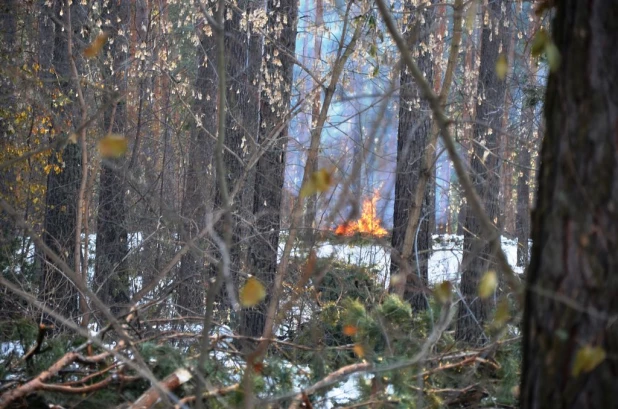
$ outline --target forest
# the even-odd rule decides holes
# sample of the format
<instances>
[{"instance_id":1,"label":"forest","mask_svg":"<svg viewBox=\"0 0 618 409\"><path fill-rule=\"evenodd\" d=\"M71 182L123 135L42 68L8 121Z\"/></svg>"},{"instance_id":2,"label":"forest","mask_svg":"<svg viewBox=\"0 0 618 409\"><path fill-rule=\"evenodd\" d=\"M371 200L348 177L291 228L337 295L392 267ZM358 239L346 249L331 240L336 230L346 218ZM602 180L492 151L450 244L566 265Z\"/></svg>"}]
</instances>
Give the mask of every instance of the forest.
<instances>
[{"instance_id":1,"label":"forest","mask_svg":"<svg viewBox=\"0 0 618 409\"><path fill-rule=\"evenodd\" d=\"M0 0L0 409L300 408L442 409L457 408L550 409L618 407L618 56L618 0Z\"/></svg>"}]
</instances>

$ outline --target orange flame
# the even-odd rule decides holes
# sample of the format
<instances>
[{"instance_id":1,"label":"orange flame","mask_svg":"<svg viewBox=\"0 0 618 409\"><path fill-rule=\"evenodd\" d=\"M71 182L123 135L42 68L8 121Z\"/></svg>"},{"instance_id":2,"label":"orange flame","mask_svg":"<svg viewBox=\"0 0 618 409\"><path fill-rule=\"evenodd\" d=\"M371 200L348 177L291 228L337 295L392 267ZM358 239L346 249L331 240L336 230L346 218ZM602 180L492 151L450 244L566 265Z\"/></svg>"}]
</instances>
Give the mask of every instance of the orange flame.
<instances>
[{"instance_id":1,"label":"orange flame","mask_svg":"<svg viewBox=\"0 0 618 409\"><path fill-rule=\"evenodd\" d=\"M381 219L377 218L376 207L379 196L375 195L372 199L363 201L361 217L356 221L347 221L338 226L335 230L335 234L343 236L351 236L358 232L364 234L380 237L384 237L389 233L381 225Z\"/></svg>"}]
</instances>

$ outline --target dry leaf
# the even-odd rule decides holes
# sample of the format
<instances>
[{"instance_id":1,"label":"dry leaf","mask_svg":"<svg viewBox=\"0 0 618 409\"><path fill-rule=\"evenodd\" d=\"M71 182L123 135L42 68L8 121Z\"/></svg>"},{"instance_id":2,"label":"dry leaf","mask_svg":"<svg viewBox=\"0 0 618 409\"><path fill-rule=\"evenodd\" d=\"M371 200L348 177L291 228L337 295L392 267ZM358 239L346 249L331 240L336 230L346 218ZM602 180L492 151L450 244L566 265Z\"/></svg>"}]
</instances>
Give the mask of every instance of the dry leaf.
<instances>
[{"instance_id":1,"label":"dry leaf","mask_svg":"<svg viewBox=\"0 0 618 409\"><path fill-rule=\"evenodd\" d=\"M353 336L357 334L358 330L356 326L350 325L345 325L343 328L343 334L347 336Z\"/></svg>"},{"instance_id":2,"label":"dry leaf","mask_svg":"<svg viewBox=\"0 0 618 409\"><path fill-rule=\"evenodd\" d=\"M363 358L365 354L365 352L363 346L359 344L355 344L353 347L353 351L359 358Z\"/></svg>"},{"instance_id":3,"label":"dry leaf","mask_svg":"<svg viewBox=\"0 0 618 409\"><path fill-rule=\"evenodd\" d=\"M110 36L106 32L102 32L102 33L98 35L94 41L84 49L83 53L85 57L89 58L93 58L97 56L100 52Z\"/></svg>"},{"instance_id":4,"label":"dry leaf","mask_svg":"<svg viewBox=\"0 0 618 409\"><path fill-rule=\"evenodd\" d=\"M434 288L434 293L439 302L444 303L448 303L451 299L452 289L452 285L450 281L444 281Z\"/></svg>"},{"instance_id":5,"label":"dry leaf","mask_svg":"<svg viewBox=\"0 0 618 409\"><path fill-rule=\"evenodd\" d=\"M115 134L109 134L102 138L98 143L99 151L102 157L107 158L117 158L123 156L127 150L128 146L128 141L123 135Z\"/></svg>"},{"instance_id":6,"label":"dry leaf","mask_svg":"<svg viewBox=\"0 0 618 409\"><path fill-rule=\"evenodd\" d=\"M265 367L264 363L262 362L257 362L253 364L253 368L254 372L261 374L262 374Z\"/></svg>"},{"instance_id":7,"label":"dry leaf","mask_svg":"<svg viewBox=\"0 0 618 409\"><path fill-rule=\"evenodd\" d=\"M479 284L478 293L480 298L484 299L489 297L494 294L498 284L498 279L497 275L495 271L487 271L481 279Z\"/></svg>"},{"instance_id":8,"label":"dry leaf","mask_svg":"<svg viewBox=\"0 0 618 409\"><path fill-rule=\"evenodd\" d=\"M572 376L576 377L580 374L590 372L595 369L598 365L604 361L606 357L606 353L604 349L598 346L595 347L587 345L578 350L576 354L572 370Z\"/></svg>"},{"instance_id":9,"label":"dry leaf","mask_svg":"<svg viewBox=\"0 0 618 409\"><path fill-rule=\"evenodd\" d=\"M329 189L333 182L332 173L331 171L324 169L320 169L312 174L307 182L303 186L301 189L300 194L301 197L306 197L314 194L323 192Z\"/></svg>"},{"instance_id":10,"label":"dry leaf","mask_svg":"<svg viewBox=\"0 0 618 409\"><path fill-rule=\"evenodd\" d=\"M248 308L252 307L258 304L264 300L266 296L266 290L264 286L258 279L254 277L250 277L245 283L242 287L239 292L239 297L241 306Z\"/></svg>"}]
</instances>

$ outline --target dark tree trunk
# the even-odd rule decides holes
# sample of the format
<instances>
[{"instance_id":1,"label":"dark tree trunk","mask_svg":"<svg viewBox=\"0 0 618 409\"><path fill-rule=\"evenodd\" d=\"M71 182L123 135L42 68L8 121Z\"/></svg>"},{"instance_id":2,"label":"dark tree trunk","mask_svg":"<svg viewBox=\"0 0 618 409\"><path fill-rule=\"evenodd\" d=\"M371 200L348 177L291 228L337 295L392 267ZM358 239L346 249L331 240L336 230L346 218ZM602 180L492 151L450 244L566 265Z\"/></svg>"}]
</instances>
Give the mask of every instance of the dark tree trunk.
<instances>
[{"instance_id":1,"label":"dark tree trunk","mask_svg":"<svg viewBox=\"0 0 618 409\"><path fill-rule=\"evenodd\" d=\"M616 408L616 392L618 385L618 328L614 318L618 315L618 117L618 60L615 48L618 43L618 2L610 0L588 2L565 0L557 3L553 30L555 43L561 55L561 65L549 78L545 105L546 131L542 151L538 201L534 212L532 256L527 278L523 336L523 368L521 390L521 407L525 409L580 408ZM578 351L585 346L602 348L607 357L590 371L574 374L573 369Z\"/></svg>"},{"instance_id":2,"label":"dark tree trunk","mask_svg":"<svg viewBox=\"0 0 618 409\"><path fill-rule=\"evenodd\" d=\"M10 145L14 143L15 136L11 128L11 123L14 117L15 95L14 78L10 74L18 61L14 54L17 26L17 0L6 0L0 4L0 62L3 66L0 70L0 151L7 152ZM4 210L0 210L0 265L4 265L13 256L17 234L14 224ZM13 303L17 301L13 293L3 288L0 292L0 319L9 319L19 314ZM15 171L11 169L0 170L0 199L12 202L13 193L11 187L16 180Z\"/></svg>"},{"instance_id":3,"label":"dark tree trunk","mask_svg":"<svg viewBox=\"0 0 618 409\"><path fill-rule=\"evenodd\" d=\"M121 172L125 161L121 159L108 159L117 169L115 170L103 161L100 177L99 205L97 219L96 257L95 272L95 290L103 301L111 307L111 312L117 315L129 301L129 286L128 267L126 258L128 253L127 236L125 217L125 183ZM127 85L126 71L128 54L128 40L126 36L130 31L130 0L121 0L114 2L103 2L103 21L109 21L111 25L102 27L114 40L108 42L104 50L113 57L112 69L105 69L106 89L112 89L121 94L126 93ZM103 135L109 131L125 135L127 117L126 96L116 103L108 100L103 125Z\"/></svg>"},{"instance_id":4,"label":"dark tree trunk","mask_svg":"<svg viewBox=\"0 0 618 409\"><path fill-rule=\"evenodd\" d=\"M417 252L413 251L409 260L400 260L411 206L420 175L424 151L432 129L432 124L429 105L422 97L410 73L406 69L401 72L400 85L399 122L397 141L397 156L392 244L395 254L391 259L391 277L399 273L405 261L410 268L411 274L408 274L404 298L410 301L415 310L427 309L426 298L424 293L428 279L428 262L431 245L431 227L435 205L435 199L433 178L428 182L421 209L421 221L419 231L414 233L418 243ZM410 15L405 34L412 50L420 50L419 42L428 43L435 7L417 9L407 0L403 5ZM419 51L417 58L418 67L425 73L428 82L432 81L433 64L431 50ZM418 26L419 18L412 18L414 14L423 15L425 24Z\"/></svg>"},{"instance_id":5,"label":"dark tree trunk","mask_svg":"<svg viewBox=\"0 0 618 409\"><path fill-rule=\"evenodd\" d=\"M538 143L534 136L536 125L537 98L532 93L524 97L522 112L522 133L518 141L517 157L518 169L515 235L518 241L517 252L517 265L524 268L528 265L529 257L530 222L530 191L533 186L532 180L536 178L536 173L531 173L531 152L539 150ZM528 75L531 79L529 83L529 90L535 91L537 84L537 64L534 58L528 54L526 58L528 69ZM534 33L539 29L541 20L537 19L530 23L528 31ZM533 169L539 169L535 165Z\"/></svg>"},{"instance_id":6,"label":"dark tree trunk","mask_svg":"<svg viewBox=\"0 0 618 409\"><path fill-rule=\"evenodd\" d=\"M131 221L130 225L136 225L143 238L150 238L144 241L142 251L139 252L139 273L144 284L149 283L159 270L162 260L171 253L168 245L170 232L160 224L165 209L154 199L156 190L161 192L164 182L164 164L160 165L162 156L158 142L160 141L157 126L161 112L156 110L155 104L157 100L155 85L155 63L157 56L157 46L159 42L155 37L153 26L160 20L152 16L160 12L154 10L157 2L145 0L134 0L132 6L133 20L131 26L132 43L136 45L130 49L134 58L139 50L153 50L152 55L139 55L138 69L141 73L137 80L137 116L135 125L132 129L133 142L127 170L133 177L144 181L152 197L150 201L137 200L131 216L135 215L135 222ZM168 210L172 203L166 203Z\"/></svg>"},{"instance_id":7,"label":"dark tree trunk","mask_svg":"<svg viewBox=\"0 0 618 409\"><path fill-rule=\"evenodd\" d=\"M194 111L199 118L191 136L191 147L189 154L188 170L185 176L185 189L182 205L182 216L186 221L181 232L181 239L185 243L191 240L205 227L207 211L211 210L213 197L212 193L215 179L214 166L211 166L214 149L214 140L211 135L216 135L216 122L211 118L216 118L217 104L216 42L215 37L201 34L200 43L197 48L197 77L195 85L196 97L194 104ZM194 311L202 311L204 307L206 274L203 256L197 251L191 250L182 257L179 273L180 280L177 295L176 303L182 307ZM199 241L198 247L203 249L206 245L205 241Z\"/></svg>"},{"instance_id":8,"label":"dark tree trunk","mask_svg":"<svg viewBox=\"0 0 618 409\"><path fill-rule=\"evenodd\" d=\"M281 126L281 130L271 147L266 150L258 162L255 180L255 199L253 203L255 222L254 231L250 234L249 249L249 265L250 273L256 276L268 289L272 288L277 267L277 253L281 220L281 204L285 165L285 156L288 133L288 125L284 123L288 118L293 75L293 59L287 55L294 55L297 27L298 4L296 0L269 0L267 5L268 19L267 29L270 39L266 41L264 49L265 61L262 97L260 107L260 141L261 147L270 142L270 138ZM263 334L266 310L269 300L254 308L241 313L240 332L245 335L258 337Z\"/></svg>"},{"instance_id":9,"label":"dark tree trunk","mask_svg":"<svg viewBox=\"0 0 618 409\"><path fill-rule=\"evenodd\" d=\"M517 155L518 165L517 195L516 210L516 226L515 231L518 243L517 248L517 265L523 267L527 266L528 262L530 230L530 210L529 206L530 194L530 182L531 150L535 147L530 143L533 139L534 125L534 106L524 106L522 113L522 125L523 132L518 141L518 151Z\"/></svg>"},{"instance_id":10,"label":"dark tree trunk","mask_svg":"<svg viewBox=\"0 0 618 409\"><path fill-rule=\"evenodd\" d=\"M239 183L246 182L249 175L245 175L246 161L250 157L251 147L258 140L259 122L259 69L262 61L250 61L256 54L256 47L261 51L261 41L256 40L251 23L245 26L241 25L242 13L250 13L259 5L249 0L244 0L238 4L239 10L228 10L232 17L225 22L226 97L227 106L225 141L226 148L223 153L224 171L229 195ZM246 244L242 235L247 222L242 218L252 211L253 197L246 193L254 188L249 183L245 183L231 203L232 221L231 226L227 226L225 218L221 218L216 228L222 238L227 236L226 228L231 230L231 245L228 249L230 260L230 272L236 283L240 271L248 272L243 264L243 248ZM218 211L223 204L221 187L218 182L215 187L214 207ZM222 305L228 305L227 289L223 286L220 300ZM216 266L211 266L211 275L215 275Z\"/></svg>"},{"instance_id":11,"label":"dark tree trunk","mask_svg":"<svg viewBox=\"0 0 618 409\"><path fill-rule=\"evenodd\" d=\"M496 73L496 62L501 54L508 55L509 33L503 22L510 16L510 4L506 4L506 13L502 13L503 1L494 1L487 4L488 24L483 26L482 35L481 58L479 73L477 96L480 102L476 108L476 121L473 127L474 152L471 158L472 181L483 202L486 213L494 223L498 222L499 214L500 166L498 158L500 129L503 117L506 87L506 81L499 79ZM474 213L468 209L466 213L464 236L464 253L462 263L461 291L463 300L458 311L456 338L472 344L484 342L483 324L488 317L491 304L490 300L483 300L478 297L478 283L483 274L489 270L495 268L491 249L486 237L481 237L481 226Z\"/></svg>"},{"instance_id":12,"label":"dark tree trunk","mask_svg":"<svg viewBox=\"0 0 618 409\"><path fill-rule=\"evenodd\" d=\"M81 150L79 144L68 144L62 151L51 153L49 162L51 169L47 181L43 239L46 244L73 268L81 260L74 260L75 235L78 194L82 171L81 166ZM59 87L58 91L67 99L55 109L54 132L57 137L73 131L79 124L74 121L79 118L77 105L74 100L76 93L71 73L67 34L59 23L51 20L51 14L59 21L65 20L67 13L59 13L65 2L57 0L49 7L42 5L41 16L41 36L50 35L49 24L53 25L54 41L53 45L45 39L41 47L52 47L52 64ZM79 313L77 289L59 270L48 257L44 255L41 289L42 299L59 313L70 319L75 319ZM75 41L79 37L86 14L86 6L74 3L70 10L71 22ZM73 55L79 70L80 64L80 50L76 47ZM50 49L42 49L41 60L49 57Z\"/></svg>"},{"instance_id":13,"label":"dark tree trunk","mask_svg":"<svg viewBox=\"0 0 618 409\"><path fill-rule=\"evenodd\" d=\"M17 26L16 22L17 0L5 0L0 5L0 48L1 54L0 61L3 66L0 77L0 150L5 151L6 146L12 143L13 135L11 124L15 105L14 84L15 79L8 74L15 65L14 47L16 38ZM5 256L4 252L15 237L15 232L10 221L4 211L0 210L0 260ZM10 187L15 180L14 172L10 169L0 171L0 197L6 200L12 195Z\"/></svg>"}]
</instances>

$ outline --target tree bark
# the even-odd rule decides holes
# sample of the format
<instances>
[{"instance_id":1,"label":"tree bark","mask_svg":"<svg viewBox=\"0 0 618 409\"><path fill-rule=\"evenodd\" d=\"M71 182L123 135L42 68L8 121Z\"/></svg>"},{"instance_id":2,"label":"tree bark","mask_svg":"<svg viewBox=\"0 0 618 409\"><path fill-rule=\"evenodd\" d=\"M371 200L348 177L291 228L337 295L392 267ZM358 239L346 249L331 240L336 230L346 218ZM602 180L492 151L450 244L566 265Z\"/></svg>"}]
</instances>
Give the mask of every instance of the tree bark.
<instances>
[{"instance_id":1,"label":"tree bark","mask_svg":"<svg viewBox=\"0 0 618 409\"><path fill-rule=\"evenodd\" d=\"M268 20L266 32L268 36L264 49L265 62L260 110L260 146L270 142L269 138L289 117L290 102L293 76L293 71L297 26L298 4L296 0L269 0L267 6ZM285 166L288 126L284 124L272 146L266 150L258 162L255 183L255 199L253 205L255 223L249 244L249 269L267 288L267 294L271 294L277 267L277 256L281 223L281 205ZM262 335L266 318L266 309L270 301L267 299L254 309L244 310L240 319L240 332L245 335L258 337Z\"/></svg>"},{"instance_id":2,"label":"tree bark","mask_svg":"<svg viewBox=\"0 0 618 409\"><path fill-rule=\"evenodd\" d=\"M15 104L14 85L13 81L17 78L12 78L7 74L10 72L7 68L15 66L14 57L14 47L16 38L17 24L17 4L16 0L5 0L0 6L0 32L2 36L0 40L0 50L2 54L2 64L5 65L1 71L0 82L0 149L5 152L5 146L9 145L13 137L11 127L11 123ZM15 237L15 232L5 212L0 210L0 260L5 256L4 251L8 249ZM7 199L12 195L10 187L15 180L14 170L7 169L0 172L0 197Z\"/></svg>"},{"instance_id":3,"label":"tree bark","mask_svg":"<svg viewBox=\"0 0 618 409\"><path fill-rule=\"evenodd\" d=\"M212 164L215 141L213 137L216 133L216 122L210 118L216 118L217 104L216 42L214 36L200 32L200 43L197 48L197 77L195 85L196 97L194 104L194 111L197 116L196 124L191 135L188 169L185 178L185 186L181 212L185 222L181 234L181 240L186 243L192 239L205 227L207 211L211 210L212 206L215 175ZM206 276L204 266L204 259L198 251L191 250L182 257L179 273L179 280L176 303L185 309L201 312L204 306ZM201 247L206 247L206 243L201 243Z\"/></svg>"},{"instance_id":4,"label":"tree bark","mask_svg":"<svg viewBox=\"0 0 618 409\"><path fill-rule=\"evenodd\" d=\"M534 97L537 84L537 64L534 58L528 54L526 60L528 65L529 87L530 92L524 99L522 110L522 133L518 141L519 145L517 151L518 171L515 233L518 241L517 250L517 265L524 268L528 265L529 257L530 221L530 201L531 179L536 179L536 174L532 174L531 169L533 165L531 161L531 152L539 152L539 147L534 137L536 125L537 98ZM529 24L529 33L536 33L540 26L540 20L537 19Z\"/></svg>"},{"instance_id":5,"label":"tree bark","mask_svg":"<svg viewBox=\"0 0 618 409\"><path fill-rule=\"evenodd\" d=\"M416 239L418 244L417 250L406 261L401 259L410 210L421 173L422 160L427 141L431 136L432 124L429 103L423 98L411 75L406 68L401 71L400 86L399 123L397 142L397 153L393 226L393 230L391 242L394 256L391 257L391 278L404 272L406 263L410 268L410 274L404 274L406 280L403 295L405 299L410 301L415 310L427 309L426 298L424 294L428 279L428 261L431 244L431 215L434 211L435 201L433 178L428 181L421 205L421 222ZM435 8L417 8L407 0L404 4L405 12L408 16L409 22L405 25L408 47L420 50L417 59L418 66L425 74L428 81L432 81L433 64L429 48L423 51L419 44L428 43ZM424 24L418 25L419 18L412 18L414 14L423 16ZM416 261L418 256L418 267Z\"/></svg>"},{"instance_id":6,"label":"tree bark","mask_svg":"<svg viewBox=\"0 0 618 409\"><path fill-rule=\"evenodd\" d=\"M494 1L487 5L488 18L482 30L482 41L477 96L479 103L476 110L476 121L473 127L474 147L471 162L472 181L482 201L486 212L492 222L497 224L499 216L500 165L498 160L499 148L499 137L503 116L506 87L506 80L498 78L496 71L496 63L501 54L508 55L509 33L504 23L510 16L510 4L506 4L505 13L501 9L504 5L502 1ZM490 299L483 300L478 297L478 283L484 273L496 266L488 238L481 237L482 228L473 211L466 211L464 238L463 272L461 278L461 291L463 299L458 312L456 339L475 344L484 342L483 325L489 314L491 304Z\"/></svg>"},{"instance_id":7,"label":"tree bark","mask_svg":"<svg viewBox=\"0 0 618 409\"><path fill-rule=\"evenodd\" d=\"M618 2L609 0L586 2L566 0L557 3L553 29L554 42L561 55L561 65L549 77L545 105L546 131L542 149L538 202L534 212L532 257L527 276L526 297L523 330L523 368L521 388L521 407L525 409L580 408L607 408L616 406L616 389L618 385L618 329L614 320L618 313L618 222L618 59L614 50L618 40ZM584 347L599 347L607 356L597 366L576 374L573 370L578 352Z\"/></svg>"},{"instance_id":8,"label":"tree bark","mask_svg":"<svg viewBox=\"0 0 618 409\"><path fill-rule=\"evenodd\" d=\"M126 258L128 253L127 232L125 217L125 185L123 175L103 162L100 176L99 206L97 217L97 235L96 240L95 289L102 301L109 305L113 314L118 314L129 301L129 287L128 264ZM130 15L130 1L120 0L116 2L103 2L103 21L109 21L110 25L101 27L114 39L106 44L104 51L112 55L112 67L105 70L107 88L115 93L125 93L127 89L127 77L128 39L124 33L129 33ZM124 135L126 131L127 114L126 97L115 103L108 100L104 117L103 134L110 132ZM119 169L123 169L124 159L107 159ZM113 93L107 97L114 97Z\"/></svg>"},{"instance_id":9,"label":"tree bark","mask_svg":"<svg viewBox=\"0 0 618 409\"><path fill-rule=\"evenodd\" d=\"M79 144L70 143L60 152L53 152L50 156L49 163L51 170L48 176L45 207L43 241L74 269L79 260L74 260L75 236L78 192L81 180L81 150ZM68 54L68 37L58 22L65 20L60 12L63 5L62 0L55 0L51 7L42 6L41 15L41 36L50 35L49 24L53 25L54 40L53 45L45 40L41 47L53 46L52 50L42 49L41 59L52 57L51 66L54 70L60 93L66 98L56 99L56 104L53 133L57 135L72 131L78 124L73 121L79 117L77 105L74 100L76 93L71 78L70 59L75 58L79 70L80 64L80 51L76 48L74 57ZM67 279L46 255L42 264L41 296L49 305L69 319L75 319L79 314L78 295L75 285ZM73 36L78 37L81 32L86 15L86 6L74 3L71 7L71 13ZM51 21L51 15L56 16L56 21Z\"/></svg>"},{"instance_id":10,"label":"tree bark","mask_svg":"<svg viewBox=\"0 0 618 409\"><path fill-rule=\"evenodd\" d=\"M262 60L254 61L257 49L262 50L261 40L257 40L250 30L253 30L251 23L242 24L242 14L249 14L260 5L250 0L244 0L238 4L239 10L230 9L231 19L225 20L226 80L226 103L227 113L226 117L225 144L226 148L223 153L224 175L230 193L238 183L242 183L246 169L246 162L254 145L258 139L259 123L259 71ZM231 233L231 246L225 250L229 252L231 276L237 283L240 270L249 273L243 263L243 247L247 246L242 234L247 221L243 217L251 212L254 198L246 192L254 188L244 180L245 184L231 204L232 222L229 226L223 217L215 227L222 238ZM223 204L223 195L220 184L215 184L214 209L219 210ZM225 285L220 296L221 305L228 305ZM211 266L210 276L216 276L216 266Z\"/></svg>"},{"instance_id":11,"label":"tree bark","mask_svg":"<svg viewBox=\"0 0 618 409\"><path fill-rule=\"evenodd\" d=\"M472 141L472 121L476 114L476 96L478 89L478 71L477 66L478 60L477 53L482 44L482 31L478 26L476 17L467 31L464 65L463 82L463 93L464 97L463 108L463 127L462 136L459 141L461 148L461 154L462 160L468 167L470 162ZM459 207L457 217L457 225L455 230L457 235L463 236L467 211L463 188L459 185ZM474 4L469 7L474 7L478 9L478 5Z\"/></svg>"},{"instance_id":12,"label":"tree bark","mask_svg":"<svg viewBox=\"0 0 618 409\"><path fill-rule=\"evenodd\" d=\"M530 188L529 182L530 176L531 156L530 152L532 148L531 143L534 130L534 107L524 107L522 114L522 122L523 134L518 142L519 146L517 155L518 161L517 199L516 204L516 226L515 231L517 239L517 266L523 267L527 266L528 262L530 230L530 206L529 208Z\"/></svg>"}]
</instances>

